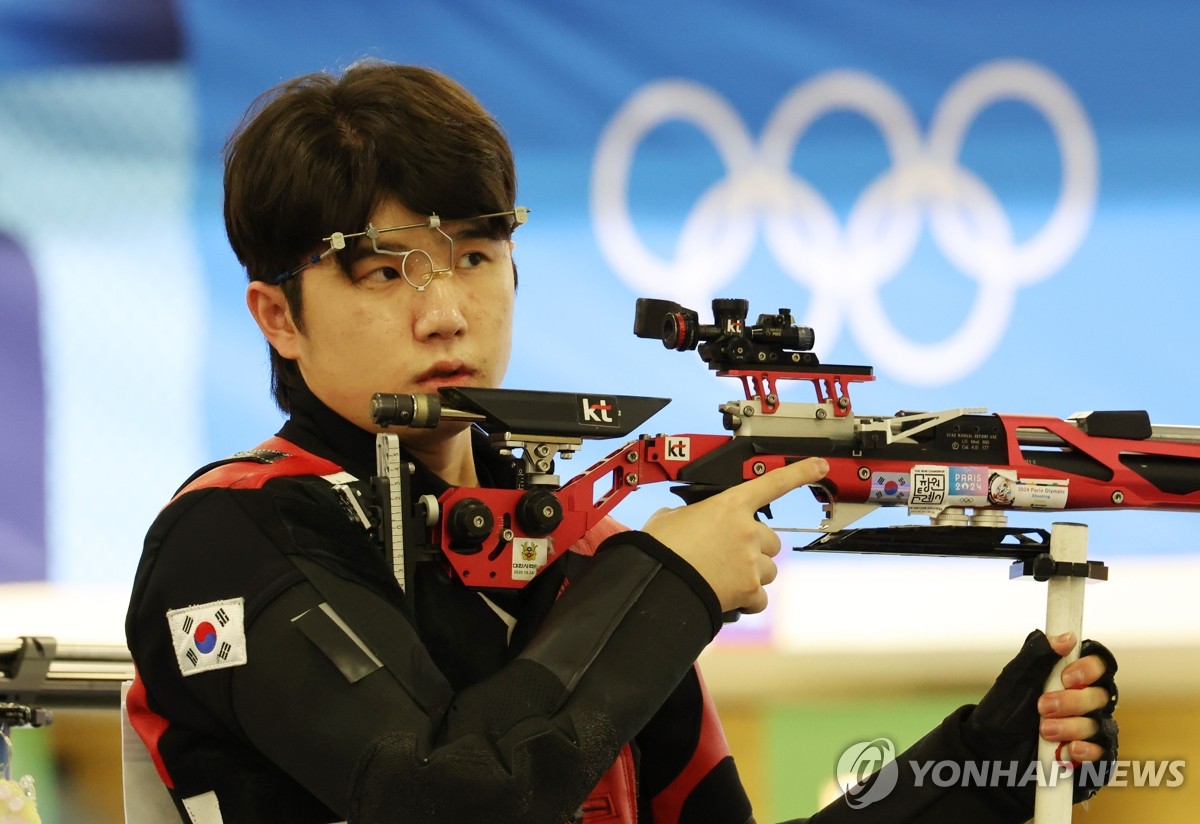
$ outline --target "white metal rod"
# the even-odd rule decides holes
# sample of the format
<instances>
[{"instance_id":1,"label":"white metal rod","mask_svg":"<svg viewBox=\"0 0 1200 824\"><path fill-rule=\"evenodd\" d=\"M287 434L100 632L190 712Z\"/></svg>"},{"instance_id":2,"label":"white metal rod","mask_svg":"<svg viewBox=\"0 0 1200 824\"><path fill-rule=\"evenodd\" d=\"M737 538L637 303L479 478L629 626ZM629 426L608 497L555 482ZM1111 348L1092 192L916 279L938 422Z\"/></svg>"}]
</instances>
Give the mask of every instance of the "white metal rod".
<instances>
[{"instance_id":1,"label":"white metal rod","mask_svg":"<svg viewBox=\"0 0 1200 824\"><path fill-rule=\"evenodd\" d=\"M1063 668L1079 658L1086 577L1054 576L1047 583L1047 604L1046 635L1051 638L1069 631L1076 634L1076 646L1055 665L1045 685L1045 692L1063 690L1061 675ZM1038 757L1044 779L1040 780L1035 795L1034 824L1066 824L1071 821L1074 782L1071 768L1061 766L1056 754L1058 743L1045 740L1038 736ZM1056 561L1083 565L1087 559L1087 527L1081 524L1054 523L1051 530L1050 555ZM1062 762L1069 762L1070 758L1064 750Z\"/></svg>"}]
</instances>

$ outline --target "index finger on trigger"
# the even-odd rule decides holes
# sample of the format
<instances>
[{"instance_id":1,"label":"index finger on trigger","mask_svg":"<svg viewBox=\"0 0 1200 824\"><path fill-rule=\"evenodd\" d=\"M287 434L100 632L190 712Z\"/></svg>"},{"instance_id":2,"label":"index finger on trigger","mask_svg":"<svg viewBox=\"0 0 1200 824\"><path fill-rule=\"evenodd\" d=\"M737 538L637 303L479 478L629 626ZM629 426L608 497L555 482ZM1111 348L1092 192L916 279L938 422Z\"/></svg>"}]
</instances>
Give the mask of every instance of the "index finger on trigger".
<instances>
[{"instance_id":1,"label":"index finger on trigger","mask_svg":"<svg viewBox=\"0 0 1200 824\"><path fill-rule=\"evenodd\" d=\"M756 510L767 505L791 491L821 479L829 471L828 463L822 458L809 458L774 469L759 477L747 481L730 490L748 505Z\"/></svg>"}]
</instances>

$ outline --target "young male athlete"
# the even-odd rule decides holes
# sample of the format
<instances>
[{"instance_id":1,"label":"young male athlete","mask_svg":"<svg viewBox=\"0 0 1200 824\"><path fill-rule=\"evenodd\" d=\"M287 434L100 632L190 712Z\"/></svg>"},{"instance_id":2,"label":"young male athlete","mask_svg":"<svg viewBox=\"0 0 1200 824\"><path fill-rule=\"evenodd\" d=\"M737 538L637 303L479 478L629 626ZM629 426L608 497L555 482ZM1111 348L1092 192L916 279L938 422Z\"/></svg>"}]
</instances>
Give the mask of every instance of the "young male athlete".
<instances>
[{"instance_id":1,"label":"young male athlete","mask_svg":"<svg viewBox=\"0 0 1200 824\"><path fill-rule=\"evenodd\" d=\"M523 589L506 594L468 590L434 563L419 565L411 592L403 592L371 534L349 515L338 487L364 484L377 471L369 400L375 392L432 393L443 387L496 387L509 361L515 282L512 234L527 213L518 207L512 154L496 122L466 91L442 75L420 68L368 62L337 76L314 74L284 83L262 99L226 146L225 215L230 243L250 276L246 304L269 344L276 401L289 416L281 431L259 447L198 474L169 502L149 531L128 614L127 636L139 673L129 712L185 822L290 822L749 822L752 811L694 662L730 610L762 611L781 542L754 514L767 503L823 476L820 458L796 463L691 506L659 512L638 532L606 520ZM1030 760L1040 713L1046 738L1064 743L1063 757L1085 762L1115 757L1113 659L1098 645L1064 671L1069 690L1039 697L1049 669L1075 642L1034 633L980 705L961 708L902 758ZM1024 821L1031 811L1032 789L943 789L902 781L886 800L857 812L841 801L811 821ZM503 486L515 468L474 430L453 424L402 433L418 496L458 486Z\"/></svg>"}]
</instances>

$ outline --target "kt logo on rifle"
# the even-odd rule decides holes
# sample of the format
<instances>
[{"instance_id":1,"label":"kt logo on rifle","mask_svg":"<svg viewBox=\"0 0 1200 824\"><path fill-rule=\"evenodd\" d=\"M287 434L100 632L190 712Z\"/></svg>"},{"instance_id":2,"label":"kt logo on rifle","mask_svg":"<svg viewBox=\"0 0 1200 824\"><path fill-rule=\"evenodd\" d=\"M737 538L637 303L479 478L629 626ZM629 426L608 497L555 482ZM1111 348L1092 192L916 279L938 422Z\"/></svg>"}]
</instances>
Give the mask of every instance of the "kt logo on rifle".
<instances>
[{"instance_id":1,"label":"kt logo on rifle","mask_svg":"<svg viewBox=\"0 0 1200 824\"><path fill-rule=\"evenodd\" d=\"M618 425L619 411L615 402L602 398L593 401L590 397L580 396L580 415L579 422L614 426Z\"/></svg>"}]
</instances>

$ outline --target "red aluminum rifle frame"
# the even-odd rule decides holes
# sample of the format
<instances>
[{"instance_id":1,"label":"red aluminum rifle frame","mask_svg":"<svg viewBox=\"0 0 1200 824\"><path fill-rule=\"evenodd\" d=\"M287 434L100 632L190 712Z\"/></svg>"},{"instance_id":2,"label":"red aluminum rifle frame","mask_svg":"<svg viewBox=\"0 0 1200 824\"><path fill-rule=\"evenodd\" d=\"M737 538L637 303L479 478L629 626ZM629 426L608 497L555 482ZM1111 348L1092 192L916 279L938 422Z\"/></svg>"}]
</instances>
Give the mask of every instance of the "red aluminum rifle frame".
<instances>
[{"instance_id":1,"label":"red aluminum rifle frame","mask_svg":"<svg viewBox=\"0 0 1200 824\"><path fill-rule=\"evenodd\" d=\"M529 579L512 577L513 559L539 541L546 551L538 560L548 563L579 540L633 491L649 484L668 482L688 485L690 469L743 436L735 435L644 435L628 442L561 486L548 489L561 507L561 522L549 533L533 534L521 527L517 512L529 489L450 488L438 498L423 545L441 549L455 576L475 587L521 588ZM1011 479L1018 489L1027 482L1058 494L1045 509L1146 509L1200 510L1200 441L1090 434L1077 422L1044 416L995 414L982 418L995 426L994 446L1009 458L1002 464L964 455L959 464ZM831 512L840 505L855 504L868 510L880 505L903 505L904 500L875 500L879 478L906 476L929 462L888 456L888 444L876 449L836 448L823 454L831 469L813 491ZM774 385L781 380L810 380L817 393L816 416L845 419L853 414L848 385L874 379L869 375L840 373L835 366L812 371L726 370L717 374L742 379L749 413L785 417L788 404L780 404ZM478 546L464 548L451 532L446 514L465 500L487 507L497 528ZM977 495L974 502L946 500L944 525L994 527L1010 509L1039 509L1036 504L1019 508L999 500L982 504ZM775 451L755 448L721 478L723 488L815 454L785 448ZM1136 469L1147 462L1195 468L1190 491L1166 491ZM874 426L897 426L900 439L905 436L908 417L863 420ZM1046 464L1056 454L1088 467L1087 474ZM828 517L821 529L837 534L846 525ZM788 437L753 438L759 443L787 444ZM797 430L810 425L814 419L797 419ZM970 518L961 514L964 505L975 512Z\"/></svg>"}]
</instances>

